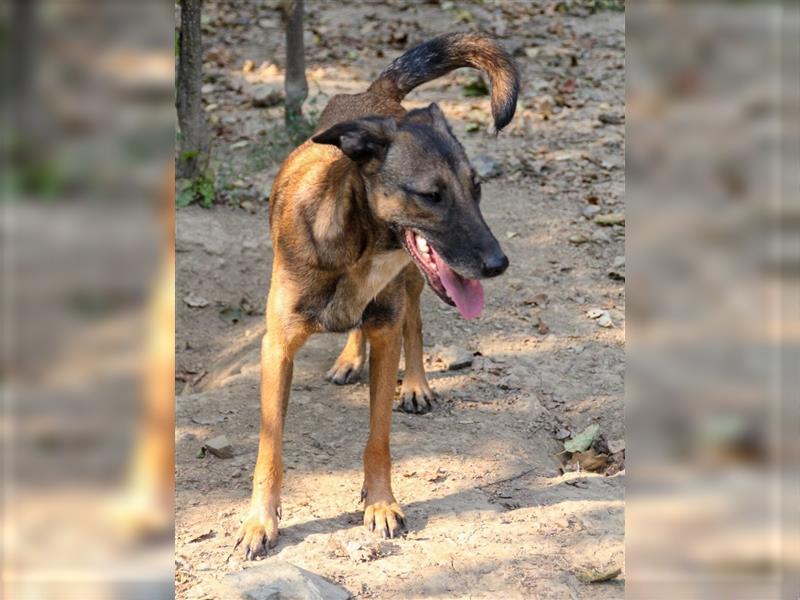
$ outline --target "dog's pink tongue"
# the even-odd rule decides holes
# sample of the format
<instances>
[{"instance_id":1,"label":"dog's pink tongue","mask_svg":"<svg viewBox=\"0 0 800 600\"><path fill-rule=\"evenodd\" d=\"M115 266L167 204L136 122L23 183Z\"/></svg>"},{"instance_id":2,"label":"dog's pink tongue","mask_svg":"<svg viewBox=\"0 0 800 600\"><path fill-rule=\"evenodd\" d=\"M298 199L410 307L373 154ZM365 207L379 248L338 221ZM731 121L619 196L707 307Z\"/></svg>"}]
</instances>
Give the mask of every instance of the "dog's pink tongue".
<instances>
[{"instance_id":1,"label":"dog's pink tongue","mask_svg":"<svg viewBox=\"0 0 800 600\"><path fill-rule=\"evenodd\" d=\"M467 279L459 275L444 262L435 251L430 252L437 266L439 276L448 295L454 302L461 315L466 319L472 319L478 316L484 307L484 294L482 286L479 281Z\"/></svg>"}]
</instances>

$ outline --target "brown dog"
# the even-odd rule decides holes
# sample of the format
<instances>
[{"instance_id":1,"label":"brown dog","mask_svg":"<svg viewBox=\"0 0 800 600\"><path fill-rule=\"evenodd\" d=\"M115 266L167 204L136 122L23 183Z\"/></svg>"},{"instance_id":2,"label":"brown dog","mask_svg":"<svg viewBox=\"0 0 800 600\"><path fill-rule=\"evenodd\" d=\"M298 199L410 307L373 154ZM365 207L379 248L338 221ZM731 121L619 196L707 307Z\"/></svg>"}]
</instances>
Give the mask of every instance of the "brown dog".
<instances>
[{"instance_id":1,"label":"brown dog","mask_svg":"<svg viewBox=\"0 0 800 600\"><path fill-rule=\"evenodd\" d=\"M405 342L407 369L402 391L420 403L429 403L432 395L423 370L419 297L426 278L433 291L467 318L476 317L483 307L483 291L478 279L498 276L509 263L479 210L480 186L466 156L437 105L406 112L399 101L415 87L466 65L486 72L492 84L491 101L495 127L498 131L513 118L520 79L512 60L496 41L479 34L446 34L419 45L395 60L363 94L334 96L326 107L315 135L290 154L277 175L272 190L270 219L274 258L261 360L261 425L251 508L237 536L237 546L243 542L247 559L258 556L277 543L282 474L282 438L295 354L312 333L353 331L333 371L359 371L369 340L370 430L364 456L364 525L392 538L404 524L404 515L391 489L389 441L392 405L403 338Z\"/></svg>"}]
</instances>

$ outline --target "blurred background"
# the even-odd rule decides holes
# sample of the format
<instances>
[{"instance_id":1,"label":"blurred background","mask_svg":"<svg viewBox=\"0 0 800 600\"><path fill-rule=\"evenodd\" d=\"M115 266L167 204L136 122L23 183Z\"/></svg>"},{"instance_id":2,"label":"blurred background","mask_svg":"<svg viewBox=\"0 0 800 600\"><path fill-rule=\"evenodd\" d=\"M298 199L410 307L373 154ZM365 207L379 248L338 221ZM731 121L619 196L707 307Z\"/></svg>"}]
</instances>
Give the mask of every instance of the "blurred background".
<instances>
[{"instance_id":1,"label":"blurred background","mask_svg":"<svg viewBox=\"0 0 800 600\"><path fill-rule=\"evenodd\" d=\"M174 189L171 171L174 142L174 8L169 2L17 1L2 3L0 29L3 71L2 96L2 337L2 516L3 598L167 598L173 596L171 431L173 330L170 264ZM169 373L158 401L161 413L144 410L165 370Z\"/></svg>"},{"instance_id":2,"label":"blurred background","mask_svg":"<svg viewBox=\"0 0 800 600\"><path fill-rule=\"evenodd\" d=\"M632 598L796 598L798 593L798 475L798 333L799 204L798 91L800 25L796 3L665 3L629 6L626 14L627 136L626 182L629 218L627 222L628 307L626 401L627 480L626 491L626 594Z\"/></svg>"},{"instance_id":3,"label":"blurred background","mask_svg":"<svg viewBox=\"0 0 800 600\"><path fill-rule=\"evenodd\" d=\"M627 6L627 234L626 549L625 588L629 598L796 598L800 556L798 455L800 352L799 274L800 178L800 15L796 4L732 2ZM0 6L2 58L2 328L2 516L3 598L121 597L173 597L173 557L168 490L173 466L161 457L171 448L172 358L171 296L173 187L171 166L175 141L175 4L61 0L14 0ZM194 186L186 202L202 199L203 188Z\"/></svg>"}]
</instances>

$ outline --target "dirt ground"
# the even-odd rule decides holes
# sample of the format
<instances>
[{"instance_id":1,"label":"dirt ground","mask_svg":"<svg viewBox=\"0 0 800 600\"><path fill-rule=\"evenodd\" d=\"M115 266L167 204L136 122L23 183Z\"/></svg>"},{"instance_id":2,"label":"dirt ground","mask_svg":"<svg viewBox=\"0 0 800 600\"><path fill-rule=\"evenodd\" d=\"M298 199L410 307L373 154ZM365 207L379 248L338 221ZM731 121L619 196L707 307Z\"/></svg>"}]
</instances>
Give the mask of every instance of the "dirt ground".
<instances>
[{"instance_id":1,"label":"dirt ground","mask_svg":"<svg viewBox=\"0 0 800 600\"><path fill-rule=\"evenodd\" d=\"M344 342L344 335L313 336L296 361L284 446L286 470L280 543L271 554L339 583L358 598L622 598L624 593L624 434L624 103L624 13L589 2L502 3L432 2L408 8L398 1L364 5L343 0L307 3L307 67L311 94L305 111L313 117L332 94L360 90L393 58L418 41L449 30L484 29L510 40L524 79L516 120L497 138L489 133L489 97L464 95L475 73L460 71L413 92L404 104L410 108L438 101L471 158L485 155L497 161L503 173L484 182L482 210L512 262L505 276L486 282L486 307L480 318L467 322L428 290L422 294L427 377L442 400L434 411L423 416L394 412L392 447L394 493L406 512L410 532L400 538L380 543L360 525L361 454L367 437L368 389L364 383L338 387L323 378ZM212 131L219 203L210 210L191 205L178 211L177 258L176 586L178 599L214 598L216 584L225 574L252 566L231 550L236 531L248 505L258 434L258 356L271 261L267 202L271 181L290 144L284 132L281 107L253 107L254 86L271 84L282 76L283 37L277 2L207 2L205 8L206 106ZM592 424L600 425L593 447L603 463L593 470L563 451L565 435L575 436ZM437 356L448 345L476 354L472 367L448 372ZM223 434L232 442L234 458L199 457L204 440ZM618 568L622 574L605 583L585 583L586 573L607 574Z\"/></svg>"}]
</instances>

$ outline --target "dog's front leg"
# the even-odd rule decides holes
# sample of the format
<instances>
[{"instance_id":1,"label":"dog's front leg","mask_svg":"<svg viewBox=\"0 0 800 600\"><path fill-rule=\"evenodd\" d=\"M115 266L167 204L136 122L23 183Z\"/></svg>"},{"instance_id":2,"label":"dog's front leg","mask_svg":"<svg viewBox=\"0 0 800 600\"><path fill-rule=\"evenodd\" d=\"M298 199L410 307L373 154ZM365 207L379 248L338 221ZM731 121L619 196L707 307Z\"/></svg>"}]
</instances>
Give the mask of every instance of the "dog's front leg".
<instances>
[{"instance_id":1,"label":"dog's front leg","mask_svg":"<svg viewBox=\"0 0 800 600\"><path fill-rule=\"evenodd\" d=\"M283 472L282 455L282 441L284 424L292 378L294 355L308 337L308 333L297 329L288 331L273 321L262 341L261 360L261 415L258 454L253 480L253 490L250 510L237 535L236 547L244 543L245 556L248 560L264 554L278 542L278 521L281 515L280 492Z\"/></svg>"},{"instance_id":2,"label":"dog's front leg","mask_svg":"<svg viewBox=\"0 0 800 600\"><path fill-rule=\"evenodd\" d=\"M364 525L372 531L377 531L386 537L394 537L405 524L403 512L393 496L391 481L390 435L393 399L398 370L402 335L401 320L394 325L375 328L364 328L370 344L369 361L370 395L370 431L364 454L364 471L365 477L362 497L365 501Z\"/></svg>"}]
</instances>

